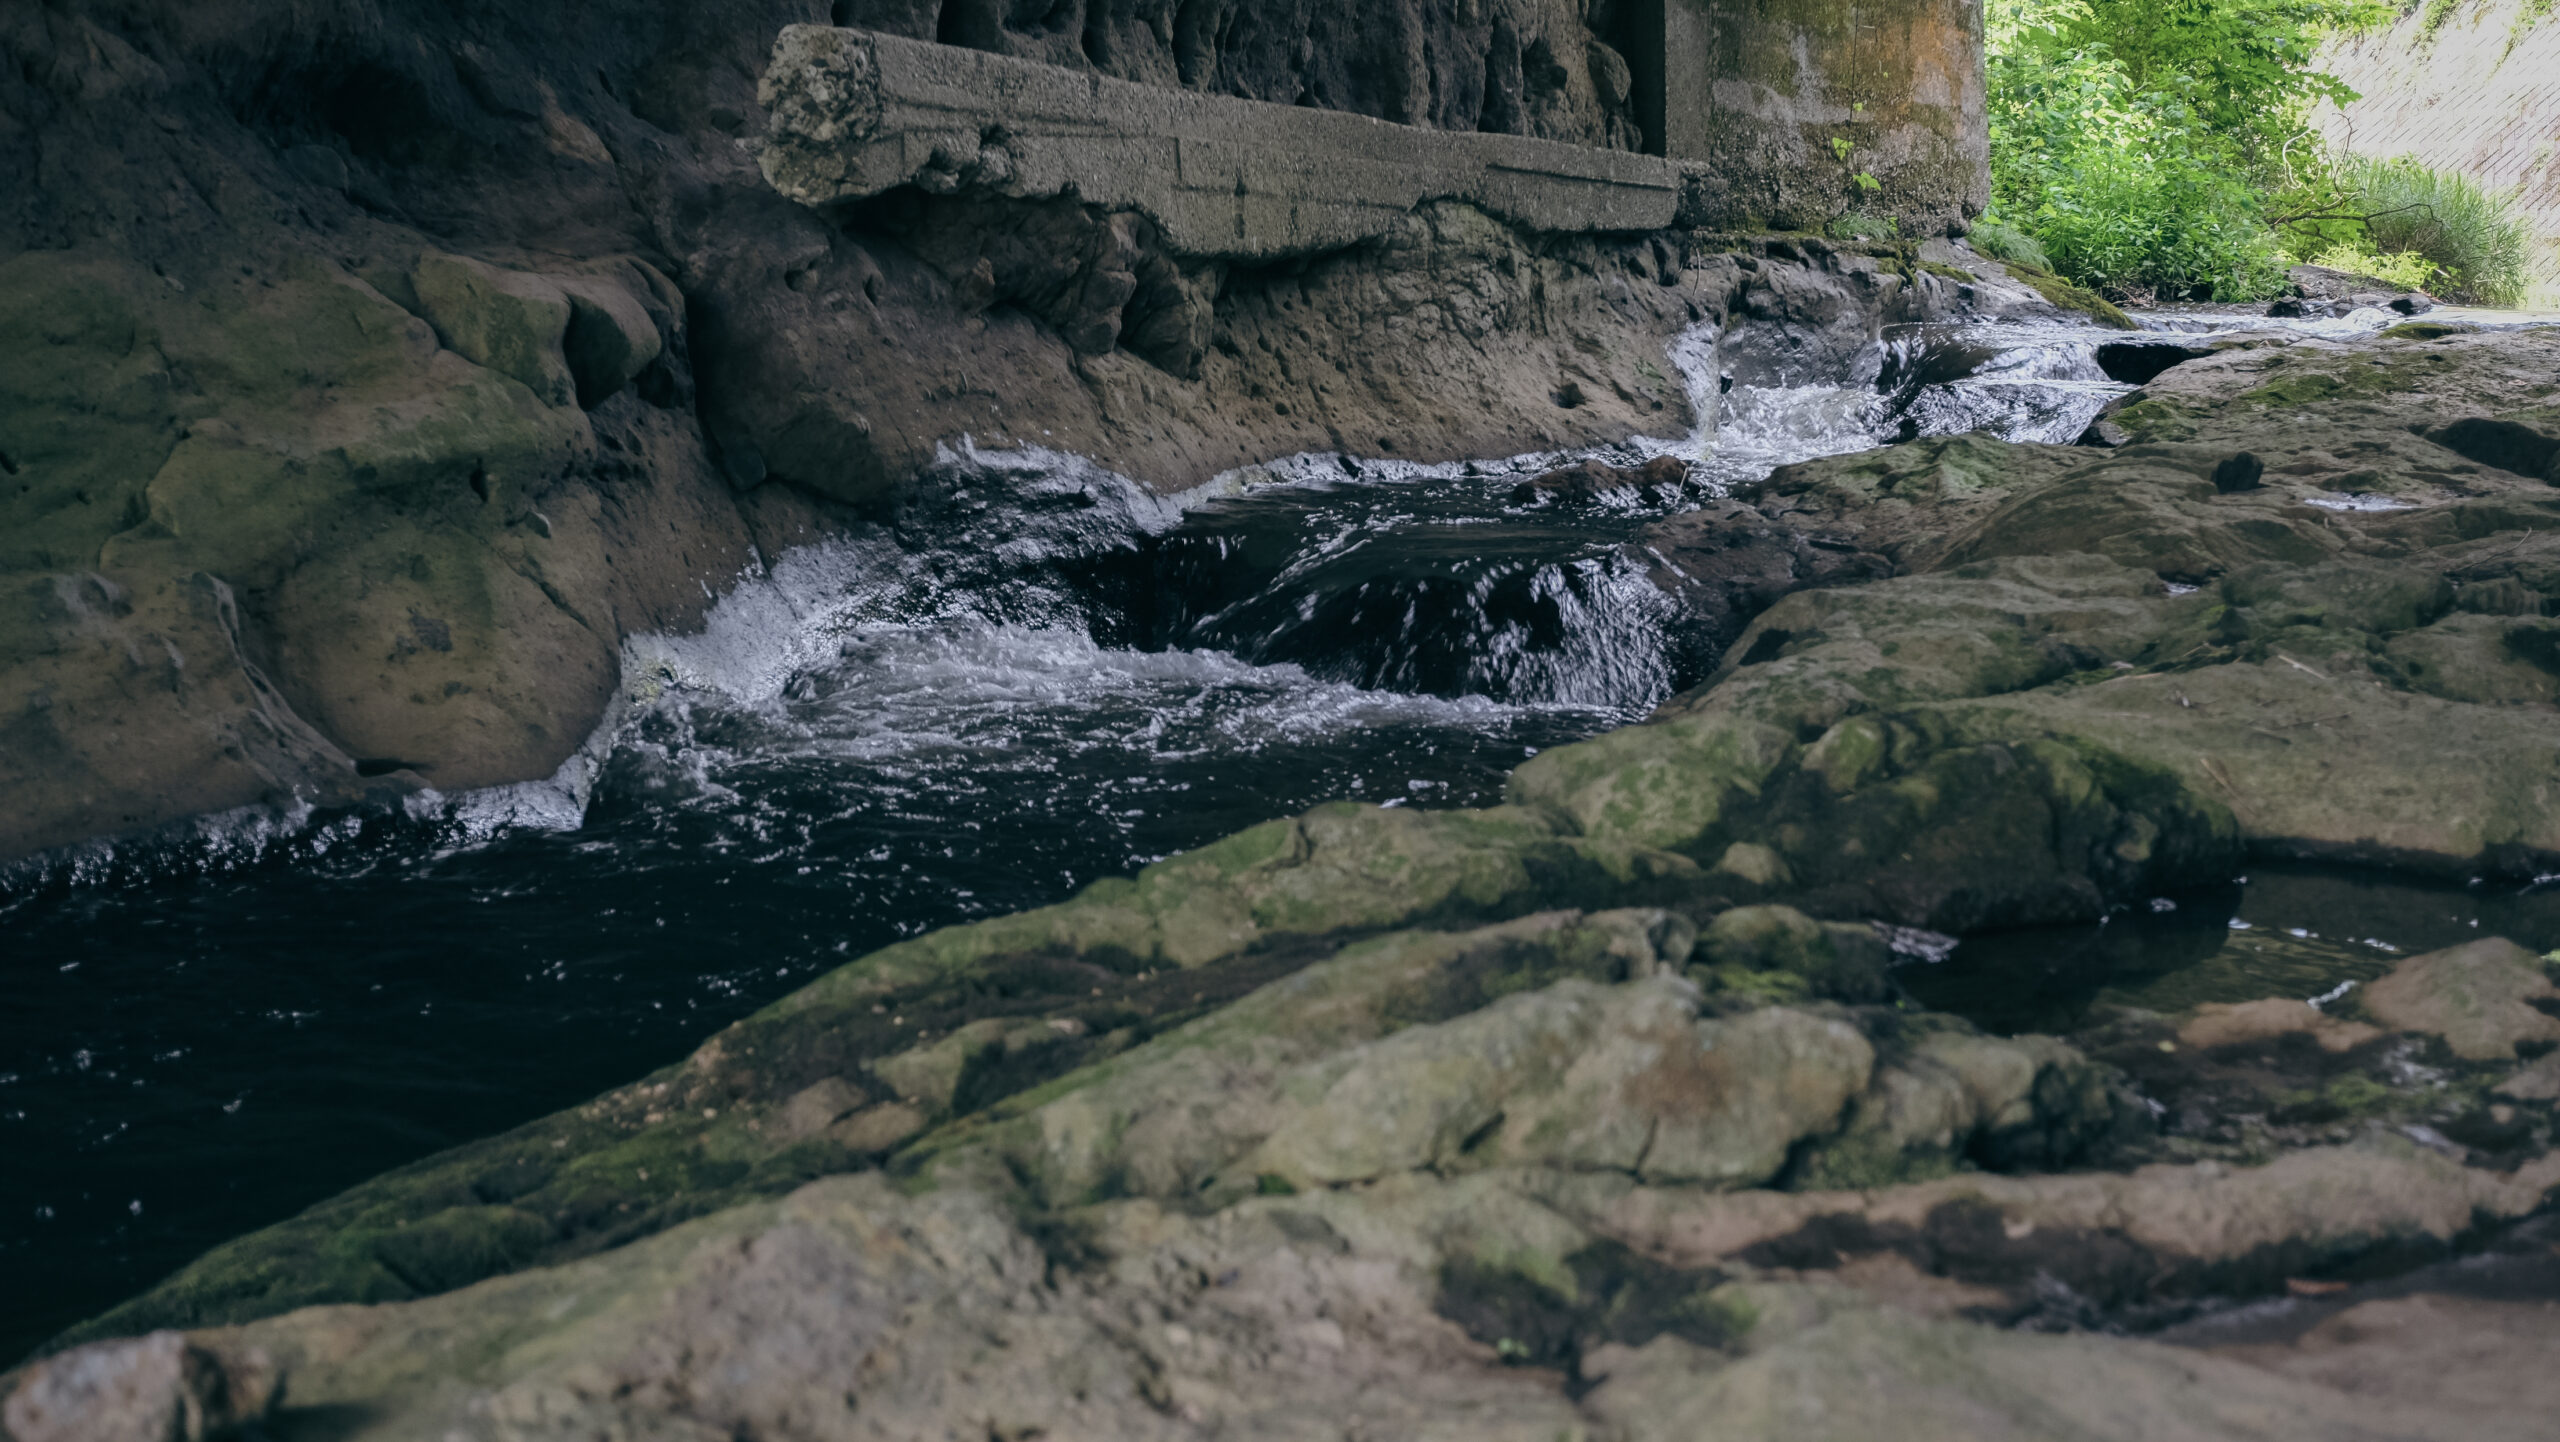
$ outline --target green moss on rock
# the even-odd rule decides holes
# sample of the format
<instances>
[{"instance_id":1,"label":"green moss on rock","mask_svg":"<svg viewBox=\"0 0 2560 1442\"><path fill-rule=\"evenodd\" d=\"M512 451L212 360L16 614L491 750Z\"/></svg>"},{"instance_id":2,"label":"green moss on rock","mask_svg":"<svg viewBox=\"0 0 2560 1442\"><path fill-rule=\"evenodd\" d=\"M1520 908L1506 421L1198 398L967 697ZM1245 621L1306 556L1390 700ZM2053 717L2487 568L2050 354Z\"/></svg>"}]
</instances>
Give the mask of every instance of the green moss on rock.
<instances>
[{"instance_id":1,"label":"green moss on rock","mask_svg":"<svg viewBox=\"0 0 2560 1442\"><path fill-rule=\"evenodd\" d=\"M2081 312L2108 326L2123 330L2135 330L2140 328L2122 309L2093 292L2070 282L2052 272L2019 262L2011 261L2002 263L2010 274L2034 290L2051 304L2063 309Z\"/></svg>"}]
</instances>

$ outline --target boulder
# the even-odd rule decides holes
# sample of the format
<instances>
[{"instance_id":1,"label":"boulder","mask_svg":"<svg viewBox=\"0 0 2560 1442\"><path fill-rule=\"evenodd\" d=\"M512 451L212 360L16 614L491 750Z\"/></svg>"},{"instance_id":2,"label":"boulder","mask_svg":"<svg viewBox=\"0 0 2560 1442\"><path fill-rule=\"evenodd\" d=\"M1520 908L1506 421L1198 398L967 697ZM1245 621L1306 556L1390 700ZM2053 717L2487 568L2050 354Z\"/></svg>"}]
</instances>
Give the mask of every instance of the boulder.
<instances>
[{"instance_id":1,"label":"boulder","mask_svg":"<svg viewBox=\"0 0 2560 1442\"><path fill-rule=\"evenodd\" d=\"M2560 1102L2560 1051L2552 1051L2502 1081L2493 1089L2497 1095L2515 1100L2541 1102Z\"/></svg>"},{"instance_id":2,"label":"boulder","mask_svg":"<svg viewBox=\"0 0 2560 1442\"><path fill-rule=\"evenodd\" d=\"M502 268L466 257L430 251L420 257L410 279L422 309L446 347L474 362L521 382L546 404L565 407L578 401L578 384L563 349L572 316L571 300L559 285L548 277ZM590 324L588 346L599 344L603 332ZM587 304L601 315L603 309L591 298Z\"/></svg>"},{"instance_id":3,"label":"boulder","mask_svg":"<svg viewBox=\"0 0 2560 1442\"><path fill-rule=\"evenodd\" d=\"M2332 1017L2303 1001L2271 998L2247 1003L2208 1003L2197 1008L2177 1029L2178 1045L2199 1050L2258 1044L2291 1035L2310 1036L2324 1052L2344 1053L2383 1036L2381 1028Z\"/></svg>"},{"instance_id":4,"label":"boulder","mask_svg":"<svg viewBox=\"0 0 2560 1442\"><path fill-rule=\"evenodd\" d=\"M2362 1008L2382 1024L2400 1030L2424 1032L2442 1037L2455 1054L2468 1060L2513 1060L2520 1044L2560 1043L2560 986L2554 986L2545 958L2502 938L2489 938L2463 946L2410 958L2361 992Z\"/></svg>"},{"instance_id":5,"label":"boulder","mask_svg":"<svg viewBox=\"0 0 2560 1442\"><path fill-rule=\"evenodd\" d=\"M624 278L608 273L557 276L554 280L571 308L561 340L562 358L575 380L579 405L591 410L637 378L661 357L666 346L658 323Z\"/></svg>"},{"instance_id":6,"label":"boulder","mask_svg":"<svg viewBox=\"0 0 2560 1442\"><path fill-rule=\"evenodd\" d=\"M12 1442L209 1442L265 1420L278 1401L281 1378L265 1350L253 1348L225 1355L177 1331L163 1330L133 1339L92 1344L57 1354L24 1369L0 1412Z\"/></svg>"},{"instance_id":7,"label":"boulder","mask_svg":"<svg viewBox=\"0 0 2560 1442\"><path fill-rule=\"evenodd\" d=\"M1696 970L1702 979L1722 988L1747 993L1808 996L1851 1002L1881 1002L1891 994L1892 950L1870 925L1850 923L1822 923L1784 906L1743 906L1725 912L1716 917L1700 934Z\"/></svg>"}]
</instances>

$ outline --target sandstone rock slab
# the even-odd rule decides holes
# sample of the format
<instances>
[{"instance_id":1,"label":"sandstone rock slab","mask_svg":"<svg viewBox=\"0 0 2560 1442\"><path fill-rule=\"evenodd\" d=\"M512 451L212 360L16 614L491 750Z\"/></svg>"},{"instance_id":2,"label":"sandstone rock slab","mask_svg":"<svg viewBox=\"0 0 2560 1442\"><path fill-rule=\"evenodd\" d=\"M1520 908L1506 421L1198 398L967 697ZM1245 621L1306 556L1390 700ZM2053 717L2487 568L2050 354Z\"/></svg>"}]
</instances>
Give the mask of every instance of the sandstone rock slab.
<instances>
[{"instance_id":1,"label":"sandstone rock slab","mask_svg":"<svg viewBox=\"0 0 2560 1442\"><path fill-rule=\"evenodd\" d=\"M0 1412L12 1442L205 1442L266 1418L278 1398L280 1377L265 1351L254 1349L227 1356L200 1345L181 1332L164 1330L129 1340L93 1344L56 1355L25 1370Z\"/></svg>"},{"instance_id":2,"label":"sandstone rock slab","mask_svg":"<svg viewBox=\"0 0 2560 1442\"><path fill-rule=\"evenodd\" d=\"M2440 1035L2457 1055L2469 1060L2512 1060L2520 1043L2560 1043L2560 986L2555 986L2542 957L2500 937L2405 960L2362 992L2364 1010L2388 1026Z\"/></svg>"}]
</instances>

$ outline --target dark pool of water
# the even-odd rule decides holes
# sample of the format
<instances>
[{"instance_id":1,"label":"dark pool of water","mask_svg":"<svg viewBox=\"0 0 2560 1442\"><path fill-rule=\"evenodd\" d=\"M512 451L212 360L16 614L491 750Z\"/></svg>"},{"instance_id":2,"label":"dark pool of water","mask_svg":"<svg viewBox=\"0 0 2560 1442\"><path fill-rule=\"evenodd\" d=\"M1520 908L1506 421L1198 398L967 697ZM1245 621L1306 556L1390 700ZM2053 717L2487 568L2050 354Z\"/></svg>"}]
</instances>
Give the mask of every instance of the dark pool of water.
<instances>
[{"instance_id":1,"label":"dark pool of water","mask_svg":"<svg viewBox=\"0 0 2560 1442\"><path fill-rule=\"evenodd\" d=\"M1533 748L1582 736L1606 718L1561 710L1453 718L1347 704L1359 743L1314 723L1241 750L1205 745L1219 715L1113 729L1080 717L1071 736L956 737L935 755L828 754L827 736L787 757L770 750L674 763L629 755L578 832L522 832L452 850L428 834L347 838L326 857L282 857L226 875L33 899L7 911L9 1010L0 1104L0 1352L13 1352L169 1272L216 1240L262 1225L368 1175L567 1105L686 1052L707 1032L851 957L931 927L1054 901L1086 882L1329 798L1480 804L1497 795L1502 773ZM1230 683L1228 720L1269 696L1247 681Z\"/></svg>"},{"instance_id":2,"label":"dark pool of water","mask_svg":"<svg viewBox=\"0 0 2560 1442\"><path fill-rule=\"evenodd\" d=\"M2307 1000L2378 978L2406 957L2496 935L2540 951L2560 946L2560 885L2456 884L2369 870L2284 864L2255 867L2228 887L2153 901L2093 925L2029 929L1967 938L1944 963L1906 965L1896 975L1923 1005L1964 1015L1997 1032L2067 1033L2084 1026L2096 1007L2130 1006L2170 1013L2201 1004L2287 996Z\"/></svg>"}]
</instances>

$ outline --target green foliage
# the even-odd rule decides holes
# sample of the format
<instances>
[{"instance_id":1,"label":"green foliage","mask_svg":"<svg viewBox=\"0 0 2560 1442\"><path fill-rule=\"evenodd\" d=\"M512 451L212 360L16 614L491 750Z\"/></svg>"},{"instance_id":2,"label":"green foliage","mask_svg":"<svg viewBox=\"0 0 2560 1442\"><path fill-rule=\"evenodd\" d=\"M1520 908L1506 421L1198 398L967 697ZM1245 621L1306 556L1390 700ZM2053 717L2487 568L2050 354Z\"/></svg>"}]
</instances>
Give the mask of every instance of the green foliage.
<instances>
[{"instance_id":1,"label":"green foliage","mask_svg":"<svg viewBox=\"0 0 2560 1442\"><path fill-rule=\"evenodd\" d=\"M2019 263L2047 271L2052 270L2052 261L2043 248L2032 236L2014 226L2001 221L1986 218L1974 224L1966 237L1976 250L1992 258Z\"/></svg>"},{"instance_id":2,"label":"green foliage","mask_svg":"<svg viewBox=\"0 0 2560 1442\"><path fill-rule=\"evenodd\" d=\"M2459 173L2435 170L2411 158L2387 160L2348 156L2337 165L2338 184L2355 195L2365 218L2360 225L2369 249L2385 256L2401 253L2421 256L2442 274L2445 291L2485 304L2507 306L2521 303L2532 280L2533 238L2529 219L2520 211L2516 193L2490 190Z\"/></svg>"},{"instance_id":3,"label":"green foliage","mask_svg":"<svg viewBox=\"0 0 2560 1442\"><path fill-rule=\"evenodd\" d=\"M1878 217L1857 211L1853 211L1833 221L1827 229L1835 239L1862 241L1888 241L1900 238L1898 221L1891 217Z\"/></svg>"},{"instance_id":4,"label":"green foliage","mask_svg":"<svg viewBox=\"0 0 2560 1442\"><path fill-rule=\"evenodd\" d=\"M2058 272L2075 281L2124 297L2262 298L2281 289L2284 263L2264 197L2303 185L2320 162L2306 122L2313 104L2354 98L2338 80L2312 68L2320 41L2335 29L2374 23L2388 13L2372 0L1992 0L1987 9L1994 215L2038 241Z\"/></svg>"},{"instance_id":5,"label":"green foliage","mask_svg":"<svg viewBox=\"0 0 2560 1442\"><path fill-rule=\"evenodd\" d=\"M2381 280L2402 290L2428 290L2434 282L2439 267L2425 256L2410 252L2399 252L2387 255L2376 252L2369 243L2361 241L2341 241L2305 257L2308 264Z\"/></svg>"},{"instance_id":6,"label":"green foliage","mask_svg":"<svg viewBox=\"0 0 2560 1442\"><path fill-rule=\"evenodd\" d=\"M2285 265L2274 235L2258 210L2258 192L2238 176L2202 165L2170 166L2138 154L2098 150L2085 155L2070 185L2052 187L2037 214L2037 233L2062 274L2117 294L2247 300L2276 295L2283 287Z\"/></svg>"}]
</instances>

